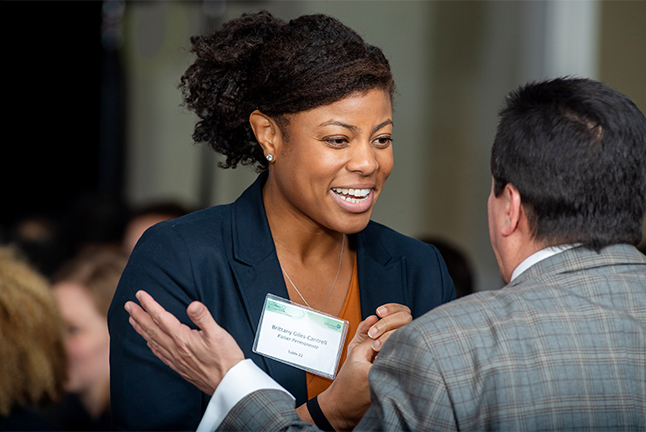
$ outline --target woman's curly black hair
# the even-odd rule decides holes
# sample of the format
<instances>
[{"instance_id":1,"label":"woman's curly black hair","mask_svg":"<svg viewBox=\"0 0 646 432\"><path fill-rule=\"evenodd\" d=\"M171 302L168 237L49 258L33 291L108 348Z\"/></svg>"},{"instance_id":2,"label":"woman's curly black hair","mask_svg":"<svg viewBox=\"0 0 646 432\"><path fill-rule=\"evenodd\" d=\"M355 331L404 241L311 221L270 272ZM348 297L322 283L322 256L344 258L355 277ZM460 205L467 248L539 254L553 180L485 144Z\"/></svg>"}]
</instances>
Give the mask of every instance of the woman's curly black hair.
<instances>
[{"instance_id":1,"label":"woman's curly black hair","mask_svg":"<svg viewBox=\"0 0 646 432\"><path fill-rule=\"evenodd\" d=\"M258 172L266 169L268 164L249 124L249 116L256 109L275 119L282 129L287 122L285 116L335 102L353 93L381 89L388 93L392 99L395 86L388 62L380 49L365 43L359 35L336 19L322 14L308 15L286 22L273 16L267 10L255 13L247 13L224 24L220 30L191 38L193 52L198 57L181 78L180 87L184 96L184 104L199 116L200 120L195 127L193 138L196 142L208 143L215 151L226 156L226 162L220 165L225 168L234 168L238 165L255 165Z\"/></svg>"}]
</instances>

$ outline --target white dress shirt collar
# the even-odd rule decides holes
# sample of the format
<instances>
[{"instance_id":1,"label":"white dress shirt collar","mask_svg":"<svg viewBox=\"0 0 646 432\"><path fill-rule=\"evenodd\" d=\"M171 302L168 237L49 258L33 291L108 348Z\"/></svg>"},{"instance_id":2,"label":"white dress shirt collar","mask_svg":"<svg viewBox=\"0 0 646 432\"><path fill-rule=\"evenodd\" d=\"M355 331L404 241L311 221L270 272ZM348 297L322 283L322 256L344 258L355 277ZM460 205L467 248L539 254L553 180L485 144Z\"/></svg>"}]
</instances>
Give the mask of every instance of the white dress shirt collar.
<instances>
[{"instance_id":1,"label":"white dress shirt collar","mask_svg":"<svg viewBox=\"0 0 646 432\"><path fill-rule=\"evenodd\" d=\"M510 283L525 271L535 264L539 262L552 256L565 251L574 248L580 244L563 244L565 245L560 245L546 248L536 252L528 257L515 268L512 274L511 278Z\"/></svg>"}]
</instances>

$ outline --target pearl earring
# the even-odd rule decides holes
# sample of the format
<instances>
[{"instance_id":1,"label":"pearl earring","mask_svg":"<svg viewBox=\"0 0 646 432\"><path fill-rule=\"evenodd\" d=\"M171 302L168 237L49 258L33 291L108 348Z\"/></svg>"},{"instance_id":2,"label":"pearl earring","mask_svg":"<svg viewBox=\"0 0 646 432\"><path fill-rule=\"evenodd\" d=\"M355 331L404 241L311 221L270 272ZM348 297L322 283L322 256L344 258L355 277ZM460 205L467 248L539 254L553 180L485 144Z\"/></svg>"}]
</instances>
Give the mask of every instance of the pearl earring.
<instances>
[{"instance_id":1,"label":"pearl earring","mask_svg":"<svg viewBox=\"0 0 646 432\"><path fill-rule=\"evenodd\" d=\"M272 154L268 154L267 153L266 158L269 162L273 161L274 157Z\"/></svg>"}]
</instances>

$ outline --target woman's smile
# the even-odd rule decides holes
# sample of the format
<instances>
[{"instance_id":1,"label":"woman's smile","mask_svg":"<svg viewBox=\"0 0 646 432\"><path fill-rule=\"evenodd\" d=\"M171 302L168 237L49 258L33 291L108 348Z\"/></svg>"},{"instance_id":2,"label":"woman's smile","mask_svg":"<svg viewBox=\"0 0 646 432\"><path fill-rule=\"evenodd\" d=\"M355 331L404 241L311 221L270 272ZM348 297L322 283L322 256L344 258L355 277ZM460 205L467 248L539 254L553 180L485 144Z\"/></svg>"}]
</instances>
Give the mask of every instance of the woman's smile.
<instances>
[{"instance_id":1,"label":"woman's smile","mask_svg":"<svg viewBox=\"0 0 646 432\"><path fill-rule=\"evenodd\" d=\"M361 213L371 209L374 197L373 188L332 188L331 191L343 209L353 213Z\"/></svg>"}]
</instances>

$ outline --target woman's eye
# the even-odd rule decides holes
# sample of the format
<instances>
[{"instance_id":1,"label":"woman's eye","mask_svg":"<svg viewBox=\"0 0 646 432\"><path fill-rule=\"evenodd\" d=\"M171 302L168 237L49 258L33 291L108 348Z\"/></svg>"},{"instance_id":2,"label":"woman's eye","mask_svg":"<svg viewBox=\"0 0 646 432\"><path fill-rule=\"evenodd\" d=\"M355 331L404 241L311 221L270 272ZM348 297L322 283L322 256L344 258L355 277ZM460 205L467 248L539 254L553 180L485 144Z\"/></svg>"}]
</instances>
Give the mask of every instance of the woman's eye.
<instances>
[{"instance_id":1,"label":"woman's eye","mask_svg":"<svg viewBox=\"0 0 646 432\"><path fill-rule=\"evenodd\" d=\"M342 147L348 143L348 140L344 137L328 137L323 140L328 144L332 146L338 147Z\"/></svg>"},{"instance_id":2,"label":"woman's eye","mask_svg":"<svg viewBox=\"0 0 646 432\"><path fill-rule=\"evenodd\" d=\"M388 136L384 136L386 137L379 137L377 138L373 141L377 146L382 147L387 147L392 144L392 137Z\"/></svg>"},{"instance_id":3,"label":"woman's eye","mask_svg":"<svg viewBox=\"0 0 646 432\"><path fill-rule=\"evenodd\" d=\"M78 326L72 325L68 325L66 329L68 337L69 336L74 336L79 334L80 332L81 334L81 328Z\"/></svg>"}]
</instances>

